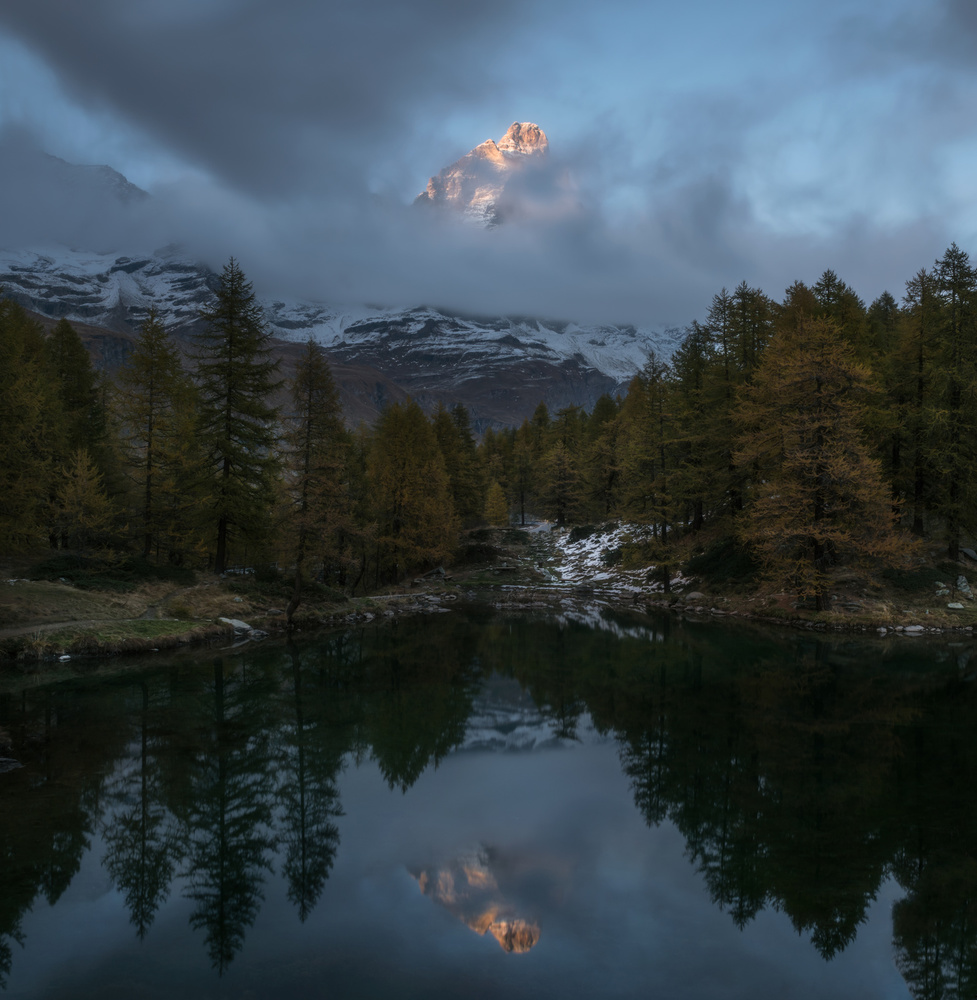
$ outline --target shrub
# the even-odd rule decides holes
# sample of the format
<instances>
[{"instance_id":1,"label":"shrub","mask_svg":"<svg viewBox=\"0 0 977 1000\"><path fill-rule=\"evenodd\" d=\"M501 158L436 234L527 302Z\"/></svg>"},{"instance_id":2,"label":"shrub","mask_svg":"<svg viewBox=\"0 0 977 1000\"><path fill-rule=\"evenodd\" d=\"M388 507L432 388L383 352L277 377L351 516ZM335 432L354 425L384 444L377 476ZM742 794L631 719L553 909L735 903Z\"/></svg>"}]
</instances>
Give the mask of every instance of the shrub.
<instances>
[{"instance_id":1,"label":"shrub","mask_svg":"<svg viewBox=\"0 0 977 1000\"><path fill-rule=\"evenodd\" d=\"M187 568L152 563L142 557L120 556L112 554L88 555L60 551L30 568L29 575L32 579L56 581L62 579L82 589L94 589L126 592L132 590L143 582L164 581L191 586L196 579L193 571Z\"/></svg>"},{"instance_id":2,"label":"shrub","mask_svg":"<svg viewBox=\"0 0 977 1000\"><path fill-rule=\"evenodd\" d=\"M192 620L195 616L192 608L186 602L176 599L169 602L165 608L166 612L169 617L181 620Z\"/></svg>"},{"instance_id":3,"label":"shrub","mask_svg":"<svg viewBox=\"0 0 977 1000\"><path fill-rule=\"evenodd\" d=\"M758 580L760 565L753 557L749 549L734 538L728 537L720 540L704 552L688 560L685 569L686 573L702 579L707 585L737 589L754 587Z\"/></svg>"}]
</instances>

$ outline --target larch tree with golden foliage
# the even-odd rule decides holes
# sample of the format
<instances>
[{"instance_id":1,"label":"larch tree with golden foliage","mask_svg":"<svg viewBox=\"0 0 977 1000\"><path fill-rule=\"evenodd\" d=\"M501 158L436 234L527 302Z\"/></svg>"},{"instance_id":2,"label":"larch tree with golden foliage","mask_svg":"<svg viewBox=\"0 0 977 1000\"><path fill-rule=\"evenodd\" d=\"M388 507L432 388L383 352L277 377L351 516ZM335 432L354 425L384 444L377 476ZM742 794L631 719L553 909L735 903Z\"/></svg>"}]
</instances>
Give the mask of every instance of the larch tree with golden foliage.
<instances>
[{"instance_id":1,"label":"larch tree with golden foliage","mask_svg":"<svg viewBox=\"0 0 977 1000\"><path fill-rule=\"evenodd\" d=\"M376 579L398 579L410 570L440 563L449 556L457 540L457 525L445 465L432 425L415 402L408 400L405 404L394 403L384 410L375 428L367 471L371 499L377 526Z\"/></svg>"},{"instance_id":2,"label":"larch tree with golden foliage","mask_svg":"<svg viewBox=\"0 0 977 1000\"><path fill-rule=\"evenodd\" d=\"M825 609L829 566L841 560L863 556L884 557L894 551L892 501L878 464L862 436L863 402L868 390L869 373L830 320L802 318L793 326L779 329L767 348L752 385L745 389L737 417L741 428L737 461L754 471L749 507L741 524L741 535L759 555L771 579L815 600L817 610Z\"/></svg>"},{"instance_id":3,"label":"larch tree with golden foliage","mask_svg":"<svg viewBox=\"0 0 977 1000\"><path fill-rule=\"evenodd\" d=\"M296 572L294 592L288 613L290 619L300 599L304 562L308 554L319 556L324 569L334 561L338 546L336 540L348 517L343 479L349 440L343 422L339 396L324 349L319 343L310 338L297 363L290 384L293 409L286 422L286 462L291 510L286 522L294 532L293 547Z\"/></svg>"}]
</instances>

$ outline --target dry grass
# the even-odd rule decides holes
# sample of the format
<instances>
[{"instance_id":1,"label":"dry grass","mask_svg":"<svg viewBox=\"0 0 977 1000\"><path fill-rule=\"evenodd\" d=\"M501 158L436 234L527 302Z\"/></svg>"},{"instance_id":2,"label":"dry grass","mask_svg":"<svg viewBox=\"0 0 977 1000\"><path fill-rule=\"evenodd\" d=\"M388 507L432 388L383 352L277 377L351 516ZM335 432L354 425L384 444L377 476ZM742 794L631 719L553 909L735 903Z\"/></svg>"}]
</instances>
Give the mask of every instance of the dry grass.
<instances>
[{"instance_id":1,"label":"dry grass","mask_svg":"<svg viewBox=\"0 0 977 1000\"><path fill-rule=\"evenodd\" d=\"M82 591L67 585L42 581L0 583L0 629L55 622L97 619L120 619L131 616L132 596L86 591Z\"/></svg>"}]
</instances>

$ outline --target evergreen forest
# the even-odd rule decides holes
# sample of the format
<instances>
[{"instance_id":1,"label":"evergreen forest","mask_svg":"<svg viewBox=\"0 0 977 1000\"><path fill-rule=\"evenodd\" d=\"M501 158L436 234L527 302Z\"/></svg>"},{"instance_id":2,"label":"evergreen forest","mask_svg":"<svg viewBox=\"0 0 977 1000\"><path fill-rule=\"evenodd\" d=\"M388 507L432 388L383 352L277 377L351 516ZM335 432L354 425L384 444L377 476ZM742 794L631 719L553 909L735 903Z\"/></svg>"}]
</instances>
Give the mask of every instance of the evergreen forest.
<instances>
[{"instance_id":1,"label":"evergreen forest","mask_svg":"<svg viewBox=\"0 0 977 1000\"><path fill-rule=\"evenodd\" d=\"M221 272L219 289L191 352L182 350L151 310L123 367L110 378L95 371L76 330L64 319L49 334L12 300L0 300L0 543L5 551L111 552L159 565L228 570L275 564L294 576L297 596L305 579L350 593L368 591L451 561L464 530L545 518L561 526L614 520L636 525L634 558L660 568L662 586L688 554L709 547L760 566L766 584L824 603L831 568L864 560L877 567L906 558L920 537L935 541L955 560L977 529L977 269L955 244L907 281L900 301L886 291L868 306L829 269L811 286L795 281L778 300L746 283L715 293L703 320L692 322L672 359L651 356L621 398L601 397L589 413L575 406L551 414L543 403L518 427L486 430L479 440L465 408L447 401L428 415L412 400L387 405L373 427L347 428L325 351L311 339L290 371L277 362L251 285L233 257Z\"/></svg>"}]
</instances>

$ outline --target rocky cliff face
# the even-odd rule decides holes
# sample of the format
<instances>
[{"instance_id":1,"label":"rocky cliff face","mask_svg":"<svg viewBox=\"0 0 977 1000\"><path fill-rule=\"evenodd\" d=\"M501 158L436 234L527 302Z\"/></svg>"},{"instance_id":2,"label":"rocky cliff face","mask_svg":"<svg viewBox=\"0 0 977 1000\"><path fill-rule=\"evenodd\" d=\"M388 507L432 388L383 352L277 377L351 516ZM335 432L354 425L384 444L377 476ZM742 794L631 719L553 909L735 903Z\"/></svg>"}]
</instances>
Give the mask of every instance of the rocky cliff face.
<instances>
[{"instance_id":1,"label":"rocky cliff face","mask_svg":"<svg viewBox=\"0 0 977 1000\"><path fill-rule=\"evenodd\" d=\"M547 156L549 145L546 135L535 123L514 122L499 141L487 140L429 180L426 190L419 195L415 203L447 207L460 212L474 222L487 226L497 225L505 218L503 205L507 187L516 175L542 167Z\"/></svg>"}]
</instances>

